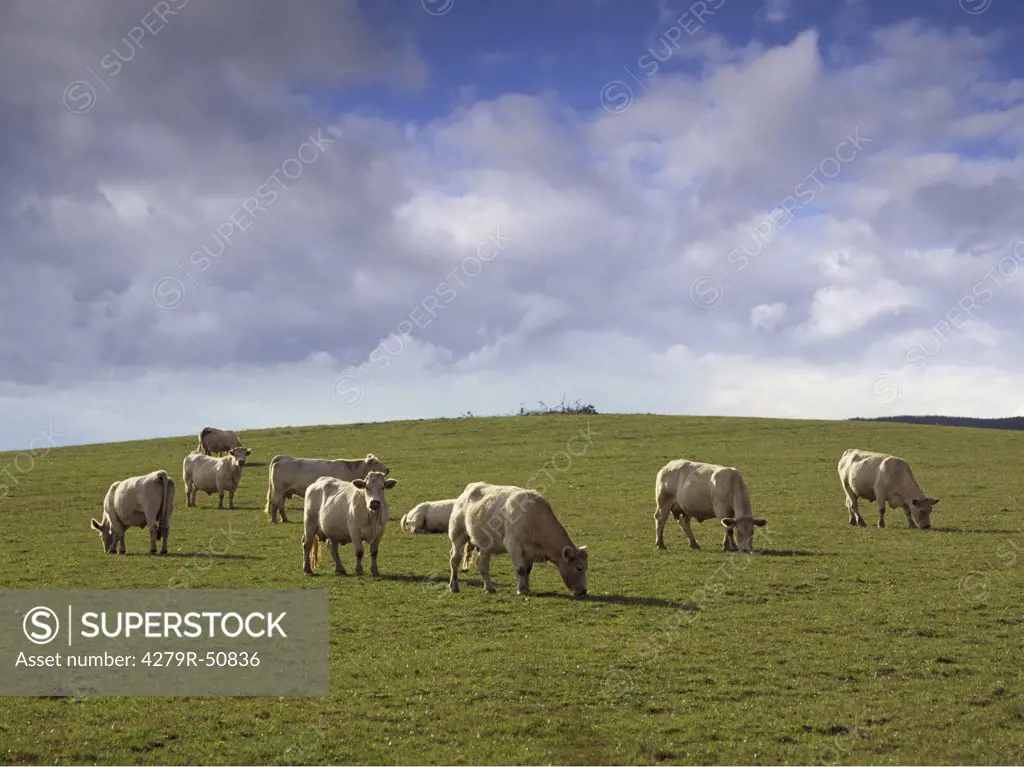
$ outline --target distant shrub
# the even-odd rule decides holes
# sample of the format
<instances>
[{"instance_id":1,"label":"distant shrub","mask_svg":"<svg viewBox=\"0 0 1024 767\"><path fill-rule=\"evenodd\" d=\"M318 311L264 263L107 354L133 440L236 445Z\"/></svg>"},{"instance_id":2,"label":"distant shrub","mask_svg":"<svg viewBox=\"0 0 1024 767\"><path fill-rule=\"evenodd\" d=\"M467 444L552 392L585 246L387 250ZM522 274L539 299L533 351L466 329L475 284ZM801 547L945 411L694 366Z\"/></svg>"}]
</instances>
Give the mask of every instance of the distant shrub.
<instances>
[{"instance_id":1,"label":"distant shrub","mask_svg":"<svg viewBox=\"0 0 1024 767\"><path fill-rule=\"evenodd\" d=\"M543 401L539 401L540 408L532 409L528 409L522 404L517 415L521 416L544 415L594 415L598 414L596 408L590 404L581 404L579 400L567 403L563 395L562 401L558 405L550 406L546 405Z\"/></svg>"}]
</instances>

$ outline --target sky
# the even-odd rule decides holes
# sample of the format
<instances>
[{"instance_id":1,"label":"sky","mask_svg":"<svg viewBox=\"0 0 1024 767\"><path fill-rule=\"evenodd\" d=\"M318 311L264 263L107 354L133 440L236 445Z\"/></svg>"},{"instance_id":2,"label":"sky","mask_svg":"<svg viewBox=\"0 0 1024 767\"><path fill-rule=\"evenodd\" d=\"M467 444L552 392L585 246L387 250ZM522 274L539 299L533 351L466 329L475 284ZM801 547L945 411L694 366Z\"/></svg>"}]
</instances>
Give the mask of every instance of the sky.
<instances>
[{"instance_id":1,"label":"sky","mask_svg":"<svg viewBox=\"0 0 1024 767\"><path fill-rule=\"evenodd\" d=\"M895 414L1024 415L1024 160L1024 58L1020 46L1024 9L1010 0L516 0L307 0L292 4L271 0L8 0L0 6L0 311L0 450L194 434L207 425L233 429L499 414L565 399L616 412L841 419Z\"/></svg>"}]
</instances>

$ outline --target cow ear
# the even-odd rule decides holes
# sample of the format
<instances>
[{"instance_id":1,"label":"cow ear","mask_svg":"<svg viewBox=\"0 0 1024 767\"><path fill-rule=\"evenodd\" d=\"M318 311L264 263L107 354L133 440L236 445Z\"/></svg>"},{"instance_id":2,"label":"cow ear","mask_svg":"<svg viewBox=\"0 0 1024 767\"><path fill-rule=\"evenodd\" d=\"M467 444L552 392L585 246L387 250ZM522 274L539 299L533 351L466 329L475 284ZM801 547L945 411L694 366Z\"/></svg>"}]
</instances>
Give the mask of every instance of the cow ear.
<instances>
[{"instance_id":1,"label":"cow ear","mask_svg":"<svg viewBox=\"0 0 1024 767\"><path fill-rule=\"evenodd\" d=\"M753 524L759 527L763 527L767 524L767 520L763 518L753 518Z\"/></svg>"},{"instance_id":2,"label":"cow ear","mask_svg":"<svg viewBox=\"0 0 1024 767\"><path fill-rule=\"evenodd\" d=\"M931 498L927 500L929 500L932 506L937 505L940 501L940 499L936 498Z\"/></svg>"},{"instance_id":3,"label":"cow ear","mask_svg":"<svg viewBox=\"0 0 1024 767\"><path fill-rule=\"evenodd\" d=\"M390 489L394 488L397 484L397 479L387 479L384 483L385 489Z\"/></svg>"},{"instance_id":4,"label":"cow ear","mask_svg":"<svg viewBox=\"0 0 1024 767\"><path fill-rule=\"evenodd\" d=\"M576 552L578 557L584 560L587 560L588 554L587 546L584 545L577 548Z\"/></svg>"},{"instance_id":5,"label":"cow ear","mask_svg":"<svg viewBox=\"0 0 1024 767\"><path fill-rule=\"evenodd\" d=\"M93 517L90 521L91 528L99 532L101 532L103 529L102 525Z\"/></svg>"},{"instance_id":6,"label":"cow ear","mask_svg":"<svg viewBox=\"0 0 1024 767\"><path fill-rule=\"evenodd\" d=\"M728 517L721 520L721 524L726 528L733 528L735 525L735 521L733 517Z\"/></svg>"},{"instance_id":7,"label":"cow ear","mask_svg":"<svg viewBox=\"0 0 1024 767\"><path fill-rule=\"evenodd\" d=\"M574 555L574 547L566 545L562 548L561 552L562 558L564 562L568 562L572 560Z\"/></svg>"},{"instance_id":8,"label":"cow ear","mask_svg":"<svg viewBox=\"0 0 1024 767\"><path fill-rule=\"evenodd\" d=\"M352 480L352 484L359 489L364 490L366 486L365 480L357 478Z\"/></svg>"}]
</instances>

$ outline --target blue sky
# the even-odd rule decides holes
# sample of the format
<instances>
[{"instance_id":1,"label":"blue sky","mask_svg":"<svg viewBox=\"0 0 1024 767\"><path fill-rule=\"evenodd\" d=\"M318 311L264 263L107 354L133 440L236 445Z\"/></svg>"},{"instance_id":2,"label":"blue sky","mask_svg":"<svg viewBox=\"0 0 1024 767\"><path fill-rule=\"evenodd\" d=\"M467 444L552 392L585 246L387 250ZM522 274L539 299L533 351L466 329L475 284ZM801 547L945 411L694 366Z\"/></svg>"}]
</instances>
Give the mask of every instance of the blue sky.
<instances>
[{"instance_id":1,"label":"blue sky","mask_svg":"<svg viewBox=\"0 0 1024 767\"><path fill-rule=\"evenodd\" d=\"M193 434L208 425L234 429L513 412L522 404L578 397L603 411L836 418L905 412L995 416L1024 414L1024 344L1019 337L1024 282L1015 271L1024 260L1024 74L1019 53L1024 9L1005 0L815 1L709 0L698 2L387 0L373 3L169 0L179 11L152 30L154 2L15 0L0 11L0 254L7 278L0 288L0 322L15 331L0 338L0 449L20 449L52 430L63 444ZM115 50L134 52L115 73L103 64Z\"/></svg>"}]
</instances>

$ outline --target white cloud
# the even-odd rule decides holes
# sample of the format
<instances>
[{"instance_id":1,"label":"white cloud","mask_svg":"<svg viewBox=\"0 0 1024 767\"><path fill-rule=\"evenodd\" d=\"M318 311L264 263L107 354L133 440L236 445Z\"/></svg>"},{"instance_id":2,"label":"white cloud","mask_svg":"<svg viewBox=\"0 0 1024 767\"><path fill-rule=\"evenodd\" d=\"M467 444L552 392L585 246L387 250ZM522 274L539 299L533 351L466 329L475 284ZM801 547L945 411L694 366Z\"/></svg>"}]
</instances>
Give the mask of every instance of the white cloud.
<instances>
[{"instance_id":1,"label":"white cloud","mask_svg":"<svg viewBox=\"0 0 1024 767\"><path fill-rule=\"evenodd\" d=\"M782 301L768 304L760 304L751 309L750 316L750 323L753 328L763 330L770 332L776 328L783 319L785 315L787 307L785 302L780 302Z\"/></svg>"}]
</instances>

